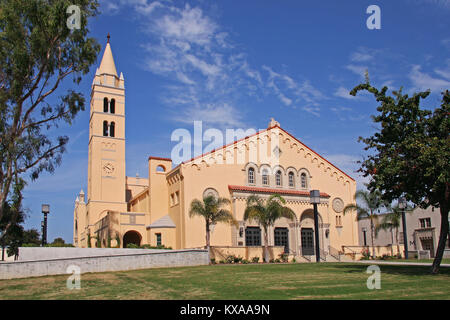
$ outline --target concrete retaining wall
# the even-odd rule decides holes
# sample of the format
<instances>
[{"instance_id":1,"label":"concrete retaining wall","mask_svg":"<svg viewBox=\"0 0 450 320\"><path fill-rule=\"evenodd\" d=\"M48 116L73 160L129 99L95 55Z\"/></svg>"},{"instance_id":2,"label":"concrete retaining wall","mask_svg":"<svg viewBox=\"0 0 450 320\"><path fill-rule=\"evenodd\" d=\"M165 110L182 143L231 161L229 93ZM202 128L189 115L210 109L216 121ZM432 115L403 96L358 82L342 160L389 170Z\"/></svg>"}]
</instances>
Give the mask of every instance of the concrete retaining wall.
<instances>
[{"instance_id":1,"label":"concrete retaining wall","mask_svg":"<svg viewBox=\"0 0 450 320\"><path fill-rule=\"evenodd\" d=\"M55 259L60 259L82 257L107 256L116 255L123 255L141 253L145 253L162 252L171 251L173 250L153 249L144 249L100 248L85 248L63 247L19 247L19 257L18 261L31 261ZM12 260L13 256L8 259Z\"/></svg>"},{"instance_id":2,"label":"concrete retaining wall","mask_svg":"<svg viewBox=\"0 0 450 320\"><path fill-rule=\"evenodd\" d=\"M199 250L195 249L189 250L153 250L148 253L141 252L148 250L132 249L123 249L126 250L133 250L133 253L99 256L90 256L71 258L41 260L37 261L26 261L6 262L0 263L0 279L5 279L22 278L73 273L67 271L69 266L76 266L80 268L80 273L97 272L121 271L162 267L190 266L205 265L209 263L207 250Z\"/></svg>"}]
</instances>

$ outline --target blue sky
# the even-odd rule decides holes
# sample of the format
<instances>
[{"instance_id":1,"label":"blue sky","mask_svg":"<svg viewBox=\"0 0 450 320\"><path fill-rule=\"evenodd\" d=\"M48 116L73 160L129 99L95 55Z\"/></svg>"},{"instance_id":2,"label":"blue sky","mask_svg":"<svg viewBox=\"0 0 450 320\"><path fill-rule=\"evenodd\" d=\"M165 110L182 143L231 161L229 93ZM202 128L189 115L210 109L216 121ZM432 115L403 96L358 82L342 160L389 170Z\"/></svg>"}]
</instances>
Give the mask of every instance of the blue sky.
<instances>
[{"instance_id":1,"label":"blue sky","mask_svg":"<svg viewBox=\"0 0 450 320\"><path fill-rule=\"evenodd\" d=\"M439 105L441 89L450 88L450 0L346 1L212 0L194 1L106 0L101 2L101 14L92 20L90 26L92 34L104 46L109 31L117 70L124 73L126 90L126 170L128 176L147 176L147 159L149 155L169 157L176 142L171 142L171 133L179 127L193 131L193 121L202 120L204 126L224 130L228 128L266 128L271 116L278 120L282 127L356 179L360 187L364 180L356 174L357 164L364 154L363 145L357 142L358 136L367 136L375 132L369 116L376 112L376 101L365 93L352 98L347 92L364 80L364 70L368 70L372 84L378 87L386 85L393 90L403 86L406 93L429 89L433 92L424 104L431 109ZM89 110L79 115L71 127L62 125L57 133L69 135L70 142L62 164L53 174L43 174L37 181L29 183L25 193L25 205L29 216L25 224L26 228L40 228L42 202L51 205L49 220L49 241L59 236L72 243L73 206L77 194L82 187L86 192ZM381 8L381 30L368 30L366 8L373 3ZM101 58L102 50L97 63L76 89L82 91L88 100L93 76ZM68 81L64 88L74 86Z\"/></svg>"}]
</instances>

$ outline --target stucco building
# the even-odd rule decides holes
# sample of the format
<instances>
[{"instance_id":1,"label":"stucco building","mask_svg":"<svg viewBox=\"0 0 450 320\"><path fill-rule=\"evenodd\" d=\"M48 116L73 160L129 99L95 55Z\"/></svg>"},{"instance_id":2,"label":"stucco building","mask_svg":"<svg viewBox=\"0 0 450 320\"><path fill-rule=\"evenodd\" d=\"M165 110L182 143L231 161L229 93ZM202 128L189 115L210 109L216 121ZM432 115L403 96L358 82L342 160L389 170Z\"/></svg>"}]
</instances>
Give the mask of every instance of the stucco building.
<instances>
[{"instance_id":1,"label":"stucco building","mask_svg":"<svg viewBox=\"0 0 450 320\"><path fill-rule=\"evenodd\" d=\"M342 245L359 245L358 226L355 213L342 215L343 207L352 202L356 187L355 180L280 127L279 123L272 119L267 128L244 138L174 166L171 159L152 156L148 157L148 178L127 177L125 173L125 82L122 72L118 77L109 41L92 84L90 111L88 182L87 194L80 192L75 203L74 216L74 244L79 247L98 246L106 247L113 246L125 247L130 243L168 246L177 249L203 247L205 243L205 221L200 217L189 217L190 202L195 198L200 199L207 193L229 198L231 202L230 210L240 225L236 227L225 224L214 225L211 237L211 245L250 255L250 251L263 245L263 231L255 222L243 221L247 197L253 193L265 198L275 193L282 195L296 214L296 220L280 219L269 231L269 245L279 248L293 256L314 255L314 227L312 206L309 201L309 190L316 189L321 190L321 202L318 206L320 246L324 252L339 251Z\"/></svg>"},{"instance_id":2,"label":"stucco building","mask_svg":"<svg viewBox=\"0 0 450 320\"><path fill-rule=\"evenodd\" d=\"M419 251L428 251L431 258L434 258L438 244L441 225L441 220L440 209L431 206L426 209L417 207L412 211L405 214L408 245L408 252L415 255ZM403 225L401 221L398 230L380 230L374 239L374 246L392 246L394 251L396 251L397 243L401 248L402 253L404 240L403 235ZM361 246L371 246L372 244L369 219L363 219L359 221L359 237ZM447 241L444 257L450 257L450 237ZM377 223L381 223L385 214L379 214Z\"/></svg>"}]
</instances>

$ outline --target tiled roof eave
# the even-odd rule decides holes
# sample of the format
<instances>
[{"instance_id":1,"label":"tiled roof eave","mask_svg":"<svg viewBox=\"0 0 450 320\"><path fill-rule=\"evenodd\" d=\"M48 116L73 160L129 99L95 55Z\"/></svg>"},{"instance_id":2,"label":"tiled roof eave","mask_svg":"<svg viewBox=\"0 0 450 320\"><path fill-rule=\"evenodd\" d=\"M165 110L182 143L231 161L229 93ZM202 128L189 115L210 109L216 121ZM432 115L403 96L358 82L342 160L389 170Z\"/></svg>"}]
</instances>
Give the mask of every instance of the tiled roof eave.
<instances>
[{"instance_id":1,"label":"tiled roof eave","mask_svg":"<svg viewBox=\"0 0 450 320\"><path fill-rule=\"evenodd\" d=\"M228 187L230 191L237 191L253 193L280 194L298 196L302 196L309 197L310 195L308 191L291 190L285 189L277 189L265 187L257 187L243 186L229 185ZM328 198L331 196L326 193L322 192L320 194L321 199L322 198Z\"/></svg>"}]
</instances>

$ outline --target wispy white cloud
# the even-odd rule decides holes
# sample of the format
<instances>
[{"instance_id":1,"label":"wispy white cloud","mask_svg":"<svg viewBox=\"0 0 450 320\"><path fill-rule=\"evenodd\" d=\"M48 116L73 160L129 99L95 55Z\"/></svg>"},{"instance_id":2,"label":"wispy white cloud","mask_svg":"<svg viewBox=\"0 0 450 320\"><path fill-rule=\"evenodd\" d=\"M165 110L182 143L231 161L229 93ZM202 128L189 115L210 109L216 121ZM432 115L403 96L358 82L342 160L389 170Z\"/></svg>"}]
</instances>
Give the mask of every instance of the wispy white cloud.
<instances>
[{"instance_id":1,"label":"wispy white cloud","mask_svg":"<svg viewBox=\"0 0 450 320\"><path fill-rule=\"evenodd\" d=\"M446 62L446 66L442 68L435 68L434 71L435 73L444 78L448 80L450 80L450 59L447 59Z\"/></svg>"},{"instance_id":2,"label":"wispy white cloud","mask_svg":"<svg viewBox=\"0 0 450 320\"><path fill-rule=\"evenodd\" d=\"M276 71L270 66L252 66L247 59L247 54L232 42L228 33L202 8L189 4L177 5L169 1L127 0L116 0L116 4L121 6L128 5L138 12L142 23L146 28L146 42L142 46L146 52L144 66L148 71L171 80L175 84L166 86L166 92L161 92L162 100L168 104L169 109L168 116L172 119L182 122L199 116L198 120L227 124L237 123L242 124L243 115L242 100L251 96L256 103L266 96L272 95L278 98L282 105L294 108L300 108L314 115L319 115L321 101L326 99L325 95L307 79L294 77L285 72ZM212 120L215 115L223 117L221 121ZM184 117L177 117L181 113Z\"/></svg>"},{"instance_id":3,"label":"wispy white cloud","mask_svg":"<svg viewBox=\"0 0 450 320\"><path fill-rule=\"evenodd\" d=\"M304 109L314 114L318 114L320 101L326 99L325 95L311 84L309 80L295 80L290 76L286 74L274 71L271 67L265 65L261 68L268 73L267 86L269 88L276 94L281 102L287 106L295 105L295 106L308 104L311 107L303 107ZM312 105L315 108L311 108Z\"/></svg>"},{"instance_id":4,"label":"wispy white cloud","mask_svg":"<svg viewBox=\"0 0 450 320\"><path fill-rule=\"evenodd\" d=\"M237 128L244 127L245 125L240 114L241 113L236 112L236 108L226 103L221 104L208 104L204 106L200 107L195 107L189 110L185 110L183 113L176 117L176 120L182 123L191 124L195 121L200 119L205 122L212 126L215 126L221 128Z\"/></svg>"},{"instance_id":5,"label":"wispy white cloud","mask_svg":"<svg viewBox=\"0 0 450 320\"><path fill-rule=\"evenodd\" d=\"M363 47L359 47L356 51L351 54L350 60L353 62L357 62L357 63L361 62L365 62L373 60L375 55L376 50L370 50L367 48Z\"/></svg>"},{"instance_id":6,"label":"wispy white cloud","mask_svg":"<svg viewBox=\"0 0 450 320\"><path fill-rule=\"evenodd\" d=\"M416 91L419 90L426 90L430 89L433 92L439 92L446 89L450 88L450 81L445 80L441 78L434 77L427 73L421 71L421 65L413 65L411 70L408 76L414 87L412 90ZM443 75L448 76L448 70L444 71L445 70L437 70Z\"/></svg>"},{"instance_id":7,"label":"wispy white cloud","mask_svg":"<svg viewBox=\"0 0 450 320\"><path fill-rule=\"evenodd\" d=\"M336 96L342 98L352 100L352 99L356 99L359 97L357 96L353 96L348 93L351 91L346 88L341 86L341 87L338 88L334 94L334 96Z\"/></svg>"},{"instance_id":8,"label":"wispy white cloud","mask_svg":"<svg viewBox=\"0 0 450 320\"><path fill-rule=\"evenodd\" d=\"M363 66L359 65L350 64L346 66L346 69L350 70L350 71L359 76L360 76L363 80L365 76L365 72L368 71L368 67L367 66Z\"/></svg>"}]
</instances>

